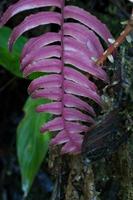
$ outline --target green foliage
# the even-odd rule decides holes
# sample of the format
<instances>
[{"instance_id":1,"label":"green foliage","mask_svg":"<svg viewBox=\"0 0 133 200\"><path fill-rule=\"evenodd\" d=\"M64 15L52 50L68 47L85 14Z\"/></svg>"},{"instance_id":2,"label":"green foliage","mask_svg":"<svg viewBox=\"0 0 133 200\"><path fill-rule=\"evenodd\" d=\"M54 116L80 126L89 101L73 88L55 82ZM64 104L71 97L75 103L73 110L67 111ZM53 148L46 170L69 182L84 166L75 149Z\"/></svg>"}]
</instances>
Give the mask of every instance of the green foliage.
<instances>
[{"instance_id":1,"label":"green foliage","mask_svg":"<svg viewBox=\"0 0 133 200\"><path fill-rule=\"evenodd\" d=\"M12 52L10 53L8 49L8 45L7 47L9 37L11 33L11 29L6 27L2 27L4 28L0 28L0 65L2 66L16 76L21 77L22 77L22 73L20 72L19 65L20 54L24 45L26 41L26 38L24 37L19 38L14 47Z\"/></svg>"},{"instance_id":2,"label":"green foliage","mask_svg":"<svg viewBox=\"0 0 133 200\"><path fill-rule=\"evenodd\" d=\"M12 52L9 52L8 47L8 40L11 33L11 29L7 27L2 27L4 28L0 28L0 65L10 72L16 76L20 78L24 77L23 76L20 70L20 64L19 59L20 61L20 55L22 51L22 49L27 40L24 36L20 37L15 44ZM34 73L28 77L30 78L28 79L34 79L45 73L37 72L39 73Z\"/></svg>"},{"instance_id":3,"label":"green foliage","mask_svg":"<svg viewBox=\"0 0 133 200\"><path fill-rule=\"evenodd\" d=\"M46 113L36 113L35 108L37 105L48 102L48 101L40 99L38 100L33 100L29 98L26 103L24 107L25 116L19 125L17 131L17 150L20 167L21 171L22 181L22 189L24 192L25 197L29 191L30 188L37 173L44 158L45 157L48 150L48 146L50 138L49 134L40 134L39 130L41 125L46 122L50 119L51 115Z\"/></svg>"},{"instance_id":4,"label":"green foliage","mask_svg":"<svg viewBox=\"0 0 133 200\"><path fill-rule=\"evenodd\" d=\"M17 148L18 158L20 166L22 179L22 189L24 192L25 197L29 191L35 177L46 154L48 150L48 146L50 138L49 134L42 135L39 131L41 125L49 120L50 116L50 114L44 113L36 113L35 108L38 105L42 103L46 103L48 101L44 100L33 100L29 98L26 103L24 107L24 109L25 115L23 119L20 123L17 130ZM16 43L14 47L12 52L10 53L8 49L8 40L11 33L11 29L6 27L4 27L0 29L0 65L16 76L20 78L22 78L22 73L20 72L19 65L20 54L25 43L27 39L25 37L21 37ZM39 72L38 74L33 74L29 79L33 79L37 76L39 76Z\"/></svg>"}]
</instances>

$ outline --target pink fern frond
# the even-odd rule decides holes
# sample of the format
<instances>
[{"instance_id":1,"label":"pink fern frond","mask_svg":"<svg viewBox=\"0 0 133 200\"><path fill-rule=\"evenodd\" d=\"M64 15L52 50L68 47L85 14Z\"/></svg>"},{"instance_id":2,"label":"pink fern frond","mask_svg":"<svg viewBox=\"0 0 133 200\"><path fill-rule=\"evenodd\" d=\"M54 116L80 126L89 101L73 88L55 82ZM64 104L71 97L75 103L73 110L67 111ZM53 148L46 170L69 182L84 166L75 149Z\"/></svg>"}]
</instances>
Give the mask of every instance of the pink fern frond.
<instances>
[{"instance_id":1,"label":"pink fern frond","mask_svg":"<svg viewBox=\"0 0 133 200\"><path fill-rule=\"evenodd\" d=\"M108 77L105 71L100 67L98 67L92 59L92 57L98 58L104 51L97 34L108 44L108 39L112 37L111 34L105 24L104 24L94 16L82 9L75 6L65 6L65 0L21 0L9 7L0 20L0 26L2 26L12 17L18 13L26 10L51 6L59 8L59 12L51 11L42 11L27 17L15 28L14 28L9 40L9 49L11 50L17 39L25 32L41 25L52 24L56 24L60 28L58 32L49 32L37 37L30 39L24 46L21 57L21 69L25 77L26 77L35 72L45 72L49 74L43 75L32 81L28 88L29 94L34 98L46 98L52 100L52 102L38 106L36 109L39 112L49 112L56 116L56 117L42 126L40 131L43 133L47 131L58 132L56 136L52 139L51 144L56 145L62 145L61 153L80 153L83 139L83 133L89 131L89 126L94 123L93 115L95 117L95 112L92 106L85 101L86 98L97 103L101 106L102 102L97 87L92 80L94 79L89 80L85 74L88 73L90 77L95 77L104 81L104 82L108 82Z\"/></svg>"}]
</instances>

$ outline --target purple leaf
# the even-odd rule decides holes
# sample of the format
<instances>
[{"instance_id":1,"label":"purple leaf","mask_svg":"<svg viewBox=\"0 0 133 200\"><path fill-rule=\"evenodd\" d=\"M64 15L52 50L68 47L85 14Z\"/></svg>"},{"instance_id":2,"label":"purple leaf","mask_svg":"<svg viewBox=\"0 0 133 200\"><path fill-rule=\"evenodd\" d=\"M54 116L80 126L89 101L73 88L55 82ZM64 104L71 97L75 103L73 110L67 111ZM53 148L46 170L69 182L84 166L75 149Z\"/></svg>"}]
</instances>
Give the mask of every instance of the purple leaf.
<instances>
[{"instance_id":1,"label":"purple leaf","mask_svg":"<svg viewBox=\"0 0 133 200\"><path fill-rule=\"evenodd\" d=\"M28 17L26 17L24 21L19 25L15 28L14 29L11 35L9 42L9 49L11 50L14 44L18 37L19 37L25 32L38 26L43 25L49 24L52 23L60 25L61 21L61 16L60 14L55 12L50 12L51 11L47 12L40 12L36 14L31 15Z\"/></svg>"},{"instance_id":2,"label":"purple leaf","mask_svg":"<svg viewBox=\"0 0 133 200\"><path fill-rule=\"evenodd\" d=\"M84 70L82 71L87 72L92 75L106 82L108 82L108 77L104 70L100 67L95 65L93 61L90 60L86 58L86 59L85 61L85 57L81 61L80 57L80 53L76 52L67 51L67 53L65 50L64 55L64 60L65 64L70 64L81 70ZM87 61L88 60L88 63Z\"/></svg>"},{"instance_id":3,"label":"purple leaf","mask_svg":"<svg viewBox=\"0 0 133 200\"><path fill-rule=\"evenodd\" d=\"M64 123L62 118L60 117L58 117L50 121L45 124L43 124L45 125L41 127L41 131L42 133L48 131L59 131L63 129L64 127Z\"/></svg>"},{"instance_id":4,"label":"purple leaf","mask_svg":"<svg viewBox=\"0 0 133 200\"><path fill-rule=\"evenodd\" d=\"M24 76L26 77L33 73L39 72L48 73L39 77L32 81L28 88L28 91L32 98L44 98L52 100L52 102L38 106L36 109L39 112L48 112L58 116L45 124L41 128L41 132L45 133L46 131L57 132L57 135L52 139L51 144L56 145L62 144L61 154L68 153L75 154L80 153L83 140L83 133L90 131L90 124L94 124L94 119L91 117L95 116L95 112L92 106L88 104L93 101L101 106L102 103L101 98L95 82L94 83L94 78L103 80L105 82L109 81L106 72L92 60L93 57L97 59L101 56L104 51L102 46L98 37L99 35L108 45L108 39L113 37L106 26L94 16L82 9L75 6L65 6L65 0L21 0L9 7L0 20L0 26L4 25L9 19L18 13L26 10L38 8L44 8L50 6L60 8L56 11L43 11L28 16L14 29L9 40L9 49L11 50L16 40L25 32L41 25L54 24L58 25L58 32L48 32L29 40L25 45L23 49L20 61L22 71ZM85 102L86 98L90 100Z\"/></svg>"},{"instance_id":5,"label":"purple leaf","mask_svg":"<svg viewBox=\"0 0 133 200\"><path fill-rule=\"evenodd\" d=\"M102 51L104 51L102 46L97 36L90 30L86 27L80 24L76 23L68 22L70 23L64 23L64 35L68 35L74 38L84 44L85 48L89 49L93 54L93 56L98 57L104 52Z\"/></svg>"},{"instance_id":6,"label":"purple leaf","mask_svg":"<svg viewBox=\"0 0 133 200\"><path fill-rule=\"evenodd\" d=\"M64 108L64 116L65 120L70 121L82 121L87 122L94 123L94 120L89 116L85 114L84 114L81 112L73 108Z\"/></svg>"},{"instance_id":7,"label":"purple leaf","mask_svg":"<svg viewBox=\"0 0 133 200\"><path fill-rule=\"evenodd\" d=\"M45 89L37 90L31 93L32 94L28 93L30 94L32 98L44 98L52 100L60 101L62 96L62 90L59 88L57 88L53 86L52 88Z\"/></svg>"},{"instance_id":8,"label":"purple leaf","mask_svg":"<svg viewBox=\"0 0 133 200\"><path fill-rule=\"evenodd\" d=\"M47 112L51 113L55 115L60 115L62 110L62 103L60 102L52 102L54 103L49 103L42 105L39 106L35 109L39 112Z\"/></svg>"},{"instance_id":9,"label":"purple leaf","mask_svg":"<svg viewBox=\"0 0 133 200\"><path fill-rule=\"evenodd\" d=\"M38 37L33 38L28 41L24 47L22 52L21 59L22 61L23 59L26 55L27 54L31 53L31 51L34 51L42 47L52 43L55 42L57 42L61 40L60 35L59 33L47 32L49 33L45 33L45 34Z\"/></svg>"},{"instance_id":10,"label":"purple leaf","mask_svg":"<svg viewBox=\"0 0 133 200\"><path fill-rule=\"evenodd\" d=\"M71 137L68 137L68 134L64 131L60 131L62 132L59 132L57 136L53 139L52 138L51 144L53 145L57 145L65 143L70 143L70 142L72 143L70 148L65 148L67 147L63 148L65 147L62 148L62 153L66 153L63 151L68 151L70 154L70 150L71 148L71 152L75 152L73 151L77 152L77 149L79 152L80 148L81 145L80 144L82 140L83 136L78 134L73 135L75 136L71 135ZM73 138L73 143L72 141Z\"/></svg>"},{"instance_id":11,"label":"purple leaf","mask_svg":"<svg viewBox=\"0 0 133 200\"><path fill-rule=\"evenodd\" d=\"M56 136L56 137L51 140L51 144L53 145L57 145L65 143L69 141L69 137L67 133L65 132L67 131L62 130L64 131L60 131Z\"/></svg>"},{"instance_id":12,"label":"purple leaf","mask_svg":"<svg viewBox=\"0 0 133 200\"><path fill-rule=\"evenodd\" d=\"M38 1L30 0L21 0L19 1L15 4L9 7L3 15L0 21L0 26L2 26L7 23L8 20L12 17L18 13L31 9L50 6L55 6L60 8L61 6L60 0L36 0Z\"/></svg>"},{"instance_id":13,"label":"purple leaf","mask_svg":"<svg viewBox=\"0 0 133 200\"><path fill-rule=\"evenodd\" d=\"M55 88L57 87L57 88L61 87L61 75L54 74L50 74L52 75L42 76L32 81L28 88L28 92L31 93L37 90L45 88L53 88L53 83Z\"/></svg>"},{"instance_id":14,"label":"purple leaf","mask_svg":"<svg viewBox=\"0 0 133 200\"><path fill-rule=\"evenodd\" d=\"M57 59L52 59L52 58L50 59L40 60L28 65L28 66L23 69L23 73L25 77L29 75L34 72L47 72L56 73L60 73L61 71L61 61Z\"/></svg>"},{"instance_id":15,"label":"purple leaf","mask_svg":"<svg viewBox=\"0 0 133 200\"><path fill-rule=\"evenodd\" d=\"M82 140L81 138L79 143L78 143L70 141L65 144L62 148L61 150L61 154L67 154L65 153L75 154L79 154L81 152L81 148Z\"/></svg>"},{"instance_id":16,"label":"purple leaf","mask_svg":"<svg viewBox=\"0 0 133 200\"><path fill-rule=\"evenodd\" d=\"M86 132L90 129L88 127L79 123L75 122L66 122L65 125L67 129L69 132L70 133L74 135L74 133L79 133Z\"/></svg>"},{"instance_id":17,"label":"purple leaf","mask_svg":"<svg viewBox=\"0 0 133 200\"><path fill-rule=\"evenodd\" d=\"M87 78L87 77L80 72L70 67L65 67L64 70L65 75L63 76L68 80L72 80L74 82L78 83L80 85L93 90L94 91L98 90L97 89L96 85L88 79Z\"/></svg>"},{"instance_id":18,"label":"purple leaf","mask_svg":"<svg viewBox=\"0 0 133 200\"><path fill-rule=\"evenodd\" d=\"M101 103L101 99L99 95L95 92L94 92L91 90L87 88L80 86L79 86L75 83L74 83L71 81L69 81L65 80L64 82L65 92L70 94L74 94L79 96L88 97L90 99L91 99L100 105L101 105L102 101Z\"/></svg>"},{"instance_id":19,"label":"purple leaf","mask_svg":"<svg viewBox=\"0 0 133 200\"><path fill-rule=\"evenodd\" d=\"M30 64L37 62L39 60L48 58L55 57L60 58L61 47L58 45L53 45L49 46L43 47L35 51L33 51L25 56L24 58L21 62L21 70L25 70L23 69Z\"/></svg>"},{"instance_id":20,"label":"purple leaf","mask_svg":"<svg viewBox=\"0 0 133 200\"><path fill-rule=\"evenodd\" d=\"M94 56L93 52L85 47L83 44L78 41L75 40L75 39L68 37L64 37L64 49L65 51L69 51L78 52L84 56L86 56L88 59L88 55L90 55L90 57Z\"/></svg>"},{"instance_id":21,"label":"purple leaf","mask_svg":"<svg viewBox=\"0 0 133 200\"><path fill-rule=\"evenodd\" d=\"M90 28L103 38L104 41L108 43L108 38L112 38L112 36L109 31L105 24L101 23L100 20L99 20L94 16L82 9L75 6L66 6L64 10L65 15L65 19L71 18L76 20L82 23Z\"/></svg>"},{"instance_id":22,"label":"purple leaf","mask_svg":"<svg viewBox=\"0 0 133 200\"><path fill-rule=\"evenodd\" d=\"M88 104L84 101L73 95L69 94L65 94L64 97L64 103L66 107L75 107L75 108L83 110L88 112L94 116L95 116L95 113L93 108Z\"/></svg>"}]
</instances>

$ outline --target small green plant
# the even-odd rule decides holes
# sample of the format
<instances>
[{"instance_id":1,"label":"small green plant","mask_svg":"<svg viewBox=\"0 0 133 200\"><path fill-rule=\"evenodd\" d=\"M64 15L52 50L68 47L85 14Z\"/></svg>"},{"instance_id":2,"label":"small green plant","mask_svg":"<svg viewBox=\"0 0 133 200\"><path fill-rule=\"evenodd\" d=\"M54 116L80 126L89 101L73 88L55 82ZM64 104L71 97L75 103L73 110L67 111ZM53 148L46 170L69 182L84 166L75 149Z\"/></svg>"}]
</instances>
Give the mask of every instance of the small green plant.
<instances>
[{"instance_id":1,"label":"small green plant","mask_svg":"<svg viewBox=\"0 0 133 200\"><path fill-rule=\"evenodd\" d=\"M39 100L33 100L29 97L25 103L23 110L24 110L24 118L20 122L17 129L17 153L21 172L22 180L22 190L24 191L24 195L26 196L40 167L41 164L45 157L48 150L48 146L50 139L50 135L48 134L44 135L40 134L39 129L39 128L44 121L46 122L51 119L51 115L46 113L39 113L41 114L36 113L35 108L35 107L41 103L45 103L46 101L48 104L48 100L43 100L37 99ZM20 38L16 43L15 45L12 53L10 53L7 46L8 40L9 37L11 33L11 29L7 27L2 27L4 28L0 28L0 65L10 72L15 76L19 78L23 78L22 74L19 69L19 66L20 54L24 45L27 40L25 37L20 37Z\"/></svg>"}]
</instances>

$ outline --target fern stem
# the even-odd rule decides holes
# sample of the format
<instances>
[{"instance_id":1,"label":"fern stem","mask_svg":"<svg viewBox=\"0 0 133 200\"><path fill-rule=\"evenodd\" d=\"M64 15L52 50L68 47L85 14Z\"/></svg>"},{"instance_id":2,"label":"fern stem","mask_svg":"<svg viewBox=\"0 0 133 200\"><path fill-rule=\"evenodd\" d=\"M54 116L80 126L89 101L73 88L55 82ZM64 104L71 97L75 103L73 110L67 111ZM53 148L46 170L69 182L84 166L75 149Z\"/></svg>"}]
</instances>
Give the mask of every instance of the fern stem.
<instances>
[{"instance_id":1,"label":"fern stem","mask_svg":"<svg viewBox=\"0 0 133 200\"><path fill-rule=\"evenodd\" d=\"M65 76L64 67L64 12L65 4L65 0L62 0L61 5L61 50L62 48L61 55L61 60L62 68L61 72L62 78L62 101L61 99L62 105L62 111L61 115L63 120L64 131L65 130L67 134L70 139L70 140L73 144L74 145L78 148L78 145L73 138L67 129L65 122L64 109L65 106L64 101L65 88L64 85Z\"/></svg>"},{"instance_id":2,"label":"fern stem","mask_svg":"<svg viewBox=\"0 0 133 200\"><path fill-rule=\"evenodd\" d=\"M61 72L62 78L62 115L64 126L65 128L65 124L64 111L64 93L65 93L64 89L65 91L64 86L64 27L63 29L64 21L64 8L65 4L64 0L62 0L61 7L61 47L62 51L61 52L61 60L62 68Z\"/></svg>"}]
</instances>

